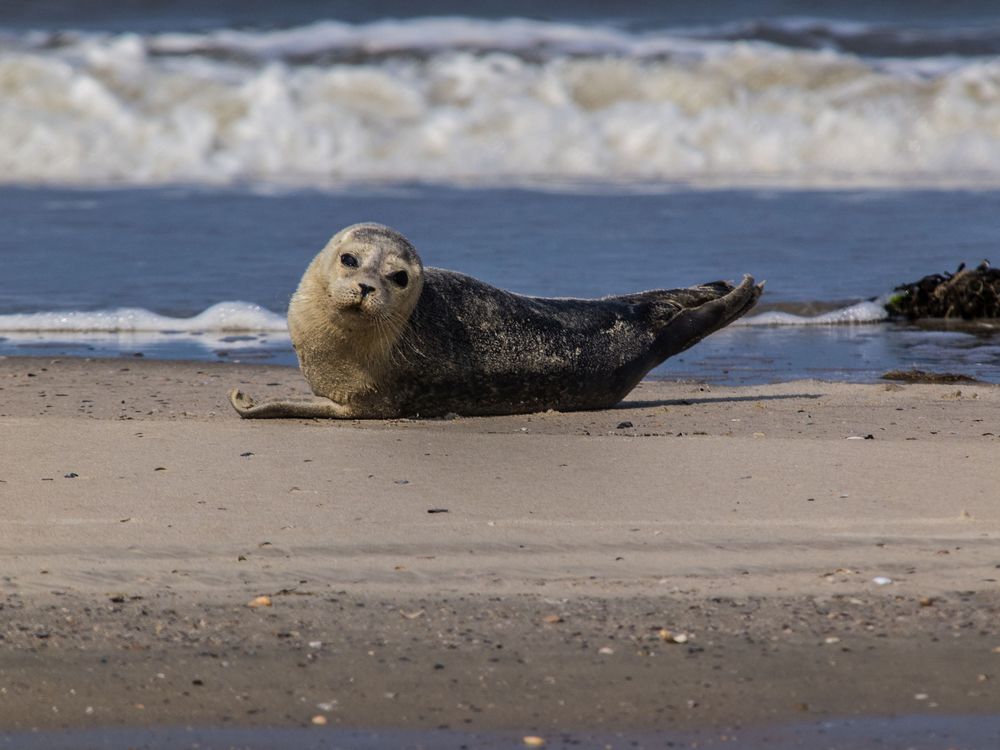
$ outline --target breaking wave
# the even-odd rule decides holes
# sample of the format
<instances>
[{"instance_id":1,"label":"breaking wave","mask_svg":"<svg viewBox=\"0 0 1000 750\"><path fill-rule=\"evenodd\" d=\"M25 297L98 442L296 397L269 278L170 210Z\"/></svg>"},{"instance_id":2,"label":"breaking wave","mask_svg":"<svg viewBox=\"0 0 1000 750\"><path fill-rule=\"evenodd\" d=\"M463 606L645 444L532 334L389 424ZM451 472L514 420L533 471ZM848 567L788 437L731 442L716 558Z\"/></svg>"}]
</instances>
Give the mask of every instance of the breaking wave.
<instances>
[{"instance_id":1,"label":"breaking wave","mask_svg":"<svg viewBox=\"0 0 1000 750\"><path fill-rule=\"evenodd\" d=\"M762 313L737 320L731 325L738 326L825 326L867 324L882 322L890 318L882 304L878 302L866 301L816 315L799 315L787 312L773 311Z\"/></svg>"},{"instance_id":2,"label":"breaking wave","mask_svg":"<svg viewBox=\"0 0 1000 750\"><path fill-rule=\"evenodd\" d=\"M422 18L353 25L329 21L278 31L219 30L199 33L0 32L0 181L7 183L125 184L265 182L295 186L402 180L487 183L558 180L603 181L716 181L729 184L775 181L793 184L941 181L1000 184L1000 33L995 29L952 32L900 30L888 35L861 25L801 21L685 30L631 31L607 26L508 19Z\"/></svg>"},{"instance_id":3,"label":"breaking wave","mask_svg":"<svg viewBox=\"0 0 1000 750\"><path fill-rule=\"evenodd\" d=\"M221 302L192 317L171 317L140 308L126 308L92 311L56 311L0 315L0 334L62 334L66 335L107 333L124 334L158 334L169 335L199 333L287 334L286 317L256 305L243 302ZM799 315L787 312L769 311L741 319L732 324L736 326L830 326L875 323L886 320L889 316L879 302L863 302L815 315Z\"/></svg>"},{"instance_id":4,"label":"breaking wave","mask_svg":"<svg viewBox=\"0 0 1000 750\"><path fill-rule=\"evenodd\" d=\"M158 314L142 308L125 308L91 311L54 311L0 315L0 333L155 333L171 334L182 333L287 333L286 318L257 305L244 302L219 302L193 317L174 317Z\"/></svg>"}]
</instances>

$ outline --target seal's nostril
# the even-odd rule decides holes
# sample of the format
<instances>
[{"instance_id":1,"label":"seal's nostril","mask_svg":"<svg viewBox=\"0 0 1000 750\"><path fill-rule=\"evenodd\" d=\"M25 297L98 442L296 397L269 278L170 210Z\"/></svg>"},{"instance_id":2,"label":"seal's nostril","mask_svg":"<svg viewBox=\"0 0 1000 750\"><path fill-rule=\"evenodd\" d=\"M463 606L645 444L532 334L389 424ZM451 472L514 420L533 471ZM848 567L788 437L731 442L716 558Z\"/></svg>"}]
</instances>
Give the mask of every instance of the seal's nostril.
<instances>
[{"instance_id":1,"label":"seal's nostril","mask_svg":"<svg viewBox=\"0 0 1000 750\"><path fill-rule=\"evenodd\" d=\"M362 298L366 297L369 294L375 290L375 288L369 285L363 283L359 283L359 287L361 294Z\"/></svg>"}]
</instances>

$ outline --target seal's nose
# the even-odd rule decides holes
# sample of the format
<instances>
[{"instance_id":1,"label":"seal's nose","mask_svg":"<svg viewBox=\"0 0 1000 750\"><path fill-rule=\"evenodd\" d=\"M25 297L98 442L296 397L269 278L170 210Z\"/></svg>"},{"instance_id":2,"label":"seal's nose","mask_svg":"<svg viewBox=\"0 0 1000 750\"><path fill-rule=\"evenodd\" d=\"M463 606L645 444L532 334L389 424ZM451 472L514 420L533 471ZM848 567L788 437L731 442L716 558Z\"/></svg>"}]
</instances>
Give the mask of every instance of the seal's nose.
<instances>
[{"instance_id":1,"label":"seal's nose","mask_svg":"<svg viewBox=\"0 0 1000 750\"><path fill-rule=\"evenodd\" d=\"M362 300L372 292L375 291L375 287L363 283L359 283L359 287L361 294Z\"/></svg>"}]
</instances>

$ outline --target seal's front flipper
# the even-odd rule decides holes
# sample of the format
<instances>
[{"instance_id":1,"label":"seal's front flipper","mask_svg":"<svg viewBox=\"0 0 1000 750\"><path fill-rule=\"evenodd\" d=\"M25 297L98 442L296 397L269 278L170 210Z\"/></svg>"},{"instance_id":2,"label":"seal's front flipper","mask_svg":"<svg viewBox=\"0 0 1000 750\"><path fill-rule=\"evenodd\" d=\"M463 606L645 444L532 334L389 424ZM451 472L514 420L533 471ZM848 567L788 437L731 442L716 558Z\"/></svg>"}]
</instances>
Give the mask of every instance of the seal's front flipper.
<instances>
[{"instance_id":1,"label":"seal's front flipper","mask_svg":"<svg viewBox=\"0 0 1000 750\"><path fill-rule=\"evenodd\" d=\"M353 417L348 407L325 398L317 397L304 399L270 400L259 403L238 388L233 388L229 393L229 399L234 408L242 418L253 419L271 418L349 418Z\"/></svg>"}]
</instances>

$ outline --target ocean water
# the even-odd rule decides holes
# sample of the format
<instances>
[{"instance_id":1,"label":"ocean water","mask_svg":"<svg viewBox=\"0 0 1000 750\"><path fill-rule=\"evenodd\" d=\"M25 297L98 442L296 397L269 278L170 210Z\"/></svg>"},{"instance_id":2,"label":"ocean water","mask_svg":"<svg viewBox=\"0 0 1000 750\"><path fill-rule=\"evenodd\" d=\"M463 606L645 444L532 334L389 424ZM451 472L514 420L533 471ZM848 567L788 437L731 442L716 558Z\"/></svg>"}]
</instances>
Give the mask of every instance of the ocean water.
<instances>
[{"instance_id":1,"label":"ocean water","mask_svg":"<svg viewBox=\"0 0 1000 750\"><path fill-rule=\"evenodd\" d=\"M645 750L680 748L740 748L744 750L800 750L804 748L822 748L826 750L941 750L993 750L1000 742L1000 719L988 716L928 716L911 715L892 717L859 717L750 728L724 728L663 732L620 731L544 733L545 747L555 750L586 748ZM0 748L15 750L243 750L262 750L288 746L305 750L464 750L471 748L494 750L525 747L524 732L477 732L453 730L354 730L317 728L249 729L188 727L173 729L111 729L101 730L0 733Z\"/></svg>"},{"instance_id":2,"label":"ocean water","mask_svg":"<svg viewBox=\"0 0 1000 750\"><path fill-rule=\"evenodd\" d=\"M750 273L768 283L759 312L663 364L653 376L748 384L806 377L871 381L888 369L912 367L969 374L1000 383L1000 341L989 332L934 330L884 321L877 299L899 282L956 262L956 257L980 258L996 246L993 228L1000 213L1000 191L923 191L691 190L626 191L622 187L585 191L399 185L338 190L259 192L243 188L0 188L0 212L9 218L0 242L5 281L0 290L0 354L151 357L255 361L295 364L282 314L305 266L337 227L359 220L381 220L407 232L428 264L456 269L525 294L591 297L649 288L683 286Z\"/></svg>"},{"instance_id":3,"label":"ocean water","mask_svg":"<svg viewBox=\"0 0 1000 750\"><path fill-rule=\"evenodd\" d=\"M655 370L653 376L739 384L809 377L870 381L889 369L918 367L1000 381L1000 335L993 326L931 328L886 320L878 300L898 284L996 255L1000 224L1000 7L990 3L845 3L733 2L692 9L629 1L603 12L586 3L558 2L539 8L519 2L466 5L446 2L361 4L336 2L100 3L45 0L0 4L0 355L136 356L294 363L282 316L304 266L337 228L363 219L387 222L411 237L427 264L452 268L527 295L597 296L752 275L768 284L758 312Z\"/></svg>"}]
</instances>

